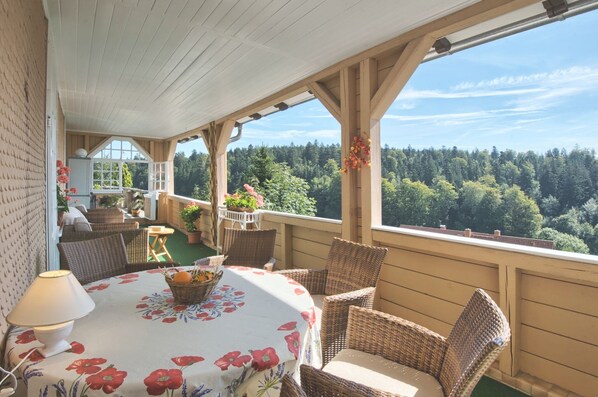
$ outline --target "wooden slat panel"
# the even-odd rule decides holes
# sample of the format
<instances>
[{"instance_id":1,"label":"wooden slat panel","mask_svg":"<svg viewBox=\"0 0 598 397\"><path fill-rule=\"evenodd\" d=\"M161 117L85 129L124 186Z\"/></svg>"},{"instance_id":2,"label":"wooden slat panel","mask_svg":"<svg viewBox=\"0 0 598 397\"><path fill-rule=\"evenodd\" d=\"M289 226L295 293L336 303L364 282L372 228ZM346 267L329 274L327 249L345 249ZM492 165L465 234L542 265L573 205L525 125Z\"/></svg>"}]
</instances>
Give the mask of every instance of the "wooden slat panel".
<instances>
[{"instance_id":1,"label":"wooden slat panel","mask_svg":"<svg viewBox=\"0 0 598 397\"><path fill-rule=\"evenodd\" d=\"M468 285L482 288L487 291L491 291L498 292L498 269L490 266L461 261L415 252L393 248L390 248L386 258L387 263L407 269L427 274Z\"/></svg>"},{"instance_id":2,"label":"wooden slat panel","mask_svg":"<svg viewBox=\"0 0 598 397\"><path fill-rule=\"evenodd\" d=\"M304 253L296 251L293 251L293 267L305 268L312 269L318 269L316 270L324 269L326 265L326 260L321 258L317 257Z\"/></svg>"},{"instance_id":3,"label":"wooden slat panel","mask_svg":"<svg viewBox=\"0 0 598 397\"><path fill-rule=\"evenodd\" d=\"M293 235L294 237L306 240L318 242L330 246L332 243L334 237L340 237L339 234L332 233L311 229L299 227L293 227Z\"/></svg>"},{"instance_id":4,"label":"wooden slat panel","mask_svg":"<svg viewBox=\"0 0 598 397\"><path fill-rule=\"evenodd\" d=\"M538 329L523 325L521 328L521 350L542 358L573 368L579 369L594 376L598 376L598 347Z\"/></svg>"},{"instance_id":5,"label":"wooden slat panel","mask_svg":"<svg viewBox=\"0 0 598 397\"><path fill-rule=\"evenodd\" d=\"M574 339L592 344L598 347L598 318L562 309L525 300L521 300L521 315L522 323L533 327L545 330Z\"/></svg>"},{"instance_id":6,"label":"wooden slat panel","mask_svg":"<svg viewBox=\"0 0 598 397\"><path fill-rule=\"evenodd\" d=\"M453 303L465 306L475 291L476 287L418 272L389 265L383 265L381 272L381 280L397 285L400 285L405 287L428 295L447 300ZM495 302L499 302L499 297L498 293L491 291L487 291L488 293Z\"/></svg>"},{"instance_id":7,"label":"wooden slat panel","mask_svg":"<svg viewBox=\"0 0 598 397\"><path fill-rule=\"evenodd\" d=\"M528 274L523 274L522 279L522 298L528 300L537 302L598 317L598 287L592 287L575 283L566 282L544 277L540 277Z\"/></svg>"},{"instance_id":8,"label":"wooden slat panel","mask_svg":"<svg viewBox=\"0 0 598 397\"><path fill-rule=\"evenodd\" d=\"M384 300L380 300L380 306L379 310L408 320L425 327L446 337L450 332L452 328L452 325L438 320L434 318L427 316L395 303Z\"/></svg>"},{"instance_id":9,"label":"wooden slat panel","mask_svg":"<svg viewBox=\"0 0 598 397\"><path fill-rule=\"evenodd\" d=\"M596 377L533 355L526 352L521 352L520 357L521 370L526 372L533 376L548 380L552 383L581 395L584 396L596 396L596 390L598 390L598 377Z\"/></svg>"},{"instance_id":10,"label":"wooden slat panel","mask_svg":"<svg viewBox=\"0 0 598 397\"><path fill-rule=\"evenodd\" d=\"M294 236L292 240L293 249L296 251L310 254L311 256L315 256L319 258L326 259L330 250L330 246L321 243L298 238Z\"/></svg>"},{"instance_id":11,"label":"wooden slat panel","mask_svg":"<svg viewBox=\"0 0 598 397\"><path fill-rule=\"evenodd\" d=\"M381 280L378 284L380 299L399 304L404 307L429 316L433 318L450 324L454 323L463 310L463 306L441 299L424 294L407 288L386 282Z\"/></svg>"}]
</instances>

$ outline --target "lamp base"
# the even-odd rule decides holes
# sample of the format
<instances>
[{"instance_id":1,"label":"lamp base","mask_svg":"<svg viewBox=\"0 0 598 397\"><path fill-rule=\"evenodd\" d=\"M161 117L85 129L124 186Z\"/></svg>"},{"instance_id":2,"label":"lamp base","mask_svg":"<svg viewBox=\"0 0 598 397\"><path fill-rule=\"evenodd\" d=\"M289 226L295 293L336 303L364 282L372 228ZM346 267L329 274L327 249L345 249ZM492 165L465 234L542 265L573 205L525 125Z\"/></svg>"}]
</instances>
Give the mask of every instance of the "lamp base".
<instances>
[{"instance_id":1,"label":"lamp base","mask_svg":"<svg viewBox=\"0 0 598 397\"><path fill-rule=\"evenodd\" d=\"M45 346L38 348L38 351L45 357L49 357L60 353L70 349L71 345L65 340L71 332L73 327L74 321L69 321L67 322L49 326L35 327L33 329L36 339Z\"/></svg>"}]
</instances>

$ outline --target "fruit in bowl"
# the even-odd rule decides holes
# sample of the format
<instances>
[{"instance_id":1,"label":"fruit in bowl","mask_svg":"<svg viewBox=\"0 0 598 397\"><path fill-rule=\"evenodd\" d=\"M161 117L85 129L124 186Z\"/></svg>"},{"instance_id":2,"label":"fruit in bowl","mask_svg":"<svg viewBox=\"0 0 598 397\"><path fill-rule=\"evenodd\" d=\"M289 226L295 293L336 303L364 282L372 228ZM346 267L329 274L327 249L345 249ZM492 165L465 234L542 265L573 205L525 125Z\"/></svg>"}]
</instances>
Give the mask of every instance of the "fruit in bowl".
<instances>
[{"instance_id":1,"label":"fruit in bowl","mask_svg":"<svg viewBox=\"0 0 598 397\"><path fill-rule=\"evenodd\" d=\"M195 268L191 271L179 270L175 268L174 272L167 270L163 272L166 279L179 285L186 285L207 282L212 281L214 278L216 273L213 271L203 269Z\"/></svg>"}]
</instances>

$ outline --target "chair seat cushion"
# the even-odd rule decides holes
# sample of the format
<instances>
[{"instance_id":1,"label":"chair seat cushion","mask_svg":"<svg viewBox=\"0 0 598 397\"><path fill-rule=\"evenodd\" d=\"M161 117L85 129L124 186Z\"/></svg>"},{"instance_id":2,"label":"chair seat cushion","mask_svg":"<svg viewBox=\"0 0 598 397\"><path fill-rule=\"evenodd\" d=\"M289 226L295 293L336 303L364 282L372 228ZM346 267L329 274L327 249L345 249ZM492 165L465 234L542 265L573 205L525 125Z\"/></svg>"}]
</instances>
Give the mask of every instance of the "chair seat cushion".
<instances>
[{"instance_id":1,"label":"chair seat cushion","mask_svg":"<svg viewBox=\"0 0 598 397\"><path fill-rule=\"evenodd\" d=\"M348 380L405 397L444 397L441 384L433 376L375 355L351 349L342 349L323 369L324 371Z\"/></svg>"},{"instance_id":2,"label":"chair seat cushion","mask_svg":"<svg viewBox=\"0 0 598 397\"><path fill-rule=\"evenodd\" d=\"M316 324L319 330L320 328L321 330L321 322L323 305L324 299L327 295L312 295L312 298L314 302L314 306L316 319Z\"/></svg>"}]
</instances>

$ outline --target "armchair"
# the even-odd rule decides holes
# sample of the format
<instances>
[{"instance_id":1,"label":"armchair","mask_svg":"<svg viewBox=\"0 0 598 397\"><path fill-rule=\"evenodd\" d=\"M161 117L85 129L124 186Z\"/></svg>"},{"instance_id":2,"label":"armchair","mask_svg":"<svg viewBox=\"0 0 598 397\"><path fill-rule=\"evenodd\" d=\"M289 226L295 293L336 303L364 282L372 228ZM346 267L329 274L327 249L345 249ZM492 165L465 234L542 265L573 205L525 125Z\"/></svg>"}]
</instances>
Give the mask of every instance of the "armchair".
<instances>
[{"instance_id":1,"label":"armchair","mask_svg":"<svg viewBox=\"0 0 598 397\"><path fill-rule=\"evenodd\" d=\"M351 305L372 308L376 285L382 264L388 250L386 248L369 246L335 238L330 249L325 270L299 269L278 271L303 285L312 295L316 308L316 320L320 325L323 361L324 365L342 349L344 348L349 309Z\"/></svg>"},{"instance_id":2,"label":"armchair","mask_svg":"<svg viewBox=\"0 0 598 397\"><path fill-rule=\"evenodd\" d=\"M147 228L139 228L139 223L105 223L91 224L92 231L75 231L73 226L65 226L62 235L60 239L61 243L65 243L95 239L121 233L125 243L128 261L131 263L146 262L149 254L148 247L149 238ZM60 258L61 268L66 268L66 260L61 253Z\"/></svg>"},{"instance_id":3,"label":"armchair","mask_svg":"<svg viewBox=\"0 0 598 397\"><path fill-rule=\"evenodd\" d=\"M500 309L483 290L478 289L474 293L447 338L411 322L392 315L368 309L351 306L347 334L347 348L340 351L322 370L326 375L318 373L312 369L301 367L302 386L308 396L317 389L318 396L334 395L321 392L333 390L338 392L349 381L359 385L365 393L370 387L369 396L388 396L392 393L407 397L425 396L436 397L468 397L483 374L507 344L510 336L510 329L507 321ZM314 375L319 381L304 381L304 376Z\"/></svg>"},{"instance_id":4,"label":"armchair","mask_svg":"<svg viewBox=\"0 0 598 397\"><path fill-rule=\"evenodd\" d=\"M223 265L230 265L256 267L271 271L277 261L273 257L276 235L276 229L262 230L247 230L241 229L225 228L224 238L222 252L227 258Z\"/></svg>"},{"instance_id":5,"label":"armchair","mask_svg":"<svg viewBox=\"0 0 598 397\"><path fill-rule=\"evenodd\" d=\"M61 254L65 259L66 265L81 284L84 284L98 280L131 272L153 269L158 267L161 263L159 262L153 262L129 263L127 256L127 252L122 234L113 234L105 237L89 240L65 243L59 243L58 247Z\"/></svg>"}]
</instances>

